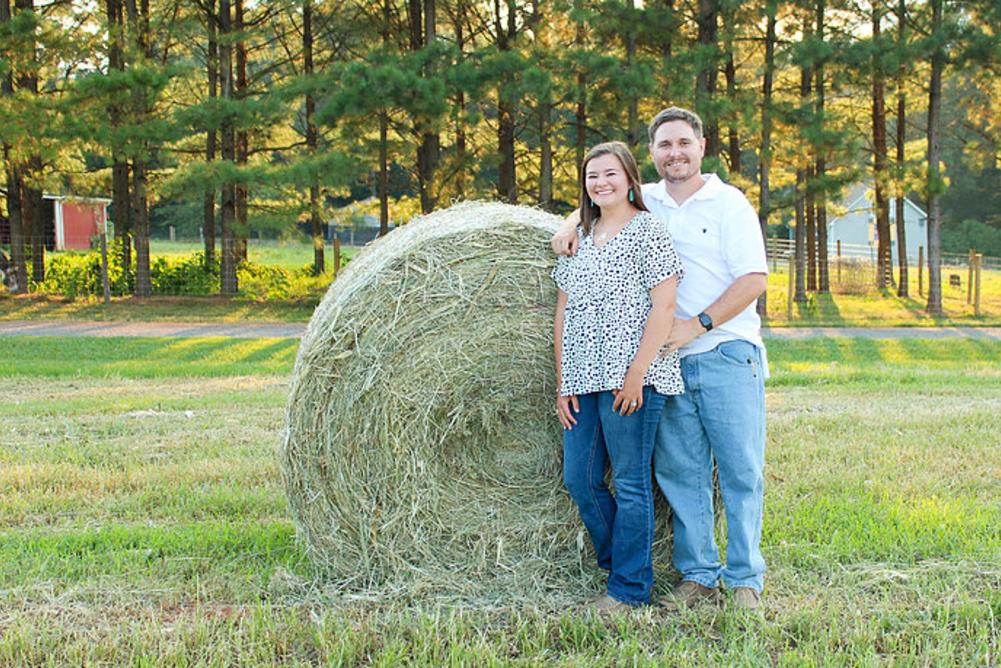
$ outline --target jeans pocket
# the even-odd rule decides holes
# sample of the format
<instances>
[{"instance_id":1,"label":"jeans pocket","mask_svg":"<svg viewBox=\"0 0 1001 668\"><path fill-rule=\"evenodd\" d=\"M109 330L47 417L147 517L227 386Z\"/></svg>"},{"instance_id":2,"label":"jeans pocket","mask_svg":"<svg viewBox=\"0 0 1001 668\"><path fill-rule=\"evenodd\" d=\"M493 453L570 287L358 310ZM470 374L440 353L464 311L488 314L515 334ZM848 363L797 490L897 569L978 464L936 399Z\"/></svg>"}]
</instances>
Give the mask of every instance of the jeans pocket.
<instances>
[{"instance_id":1,"label":"jeans pocket","mask_svg":"<svg viewBox=\"0 0 1001 668\"><path fill-rule=\"evenodd\" d=\"M755 365L756 352L753 344L745 341L728 341L717 345L716 352L724 359L733 364L754 369Z\"/></svg>"}]
</instances>

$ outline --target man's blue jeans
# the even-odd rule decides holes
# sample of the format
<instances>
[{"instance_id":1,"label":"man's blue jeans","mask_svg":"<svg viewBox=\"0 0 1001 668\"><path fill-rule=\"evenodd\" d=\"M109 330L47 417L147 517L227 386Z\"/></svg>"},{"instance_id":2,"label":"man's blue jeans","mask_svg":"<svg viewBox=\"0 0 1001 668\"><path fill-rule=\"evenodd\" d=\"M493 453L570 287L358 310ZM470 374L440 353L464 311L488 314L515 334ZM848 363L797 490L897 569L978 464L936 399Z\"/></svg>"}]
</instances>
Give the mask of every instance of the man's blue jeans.
<instances>
[{"instance_id":1,"label":"man's blue jeans","mask_svg":"<svg viewBox=\"0 0 1001 668\"><path fill-rule=\"evenodd\" d=\"M765 412L762 355L756 346L744 340L723 342L712 351L681 358L681 369L687 393L667 398L658 433L654 465L657 480L673 511L673 562L683 581L693 581L708 587L716 587L721 576L727 587L747 587L762 591L765 563L760 551L764 485ZM727 528L726 567L721 566L714 536L714 523L712 461L717 461L720 487L726 512Z\"/></svg>"},{"instance_id":2,"label":"man's blue jeans","mask_svg":"<svg viewBox=\"0 0 1001 668\"><path fill-rule=\"evenodd\" d=\"M651 387L644 387L643 406L630 416L622 417L612 410L614 395L609 391L579 395L580 412L575 414L578 423L570 430L564 430L564 484L577 505L594 546L599 567L610 571L607 588L609 596L629 605L649 604L653 586L652 553L654 523L653 508L652 458L655 438L665 398ZM610 461L615 492L613 497L605 480L605 471Z\"/></svg>"}]
</instances>

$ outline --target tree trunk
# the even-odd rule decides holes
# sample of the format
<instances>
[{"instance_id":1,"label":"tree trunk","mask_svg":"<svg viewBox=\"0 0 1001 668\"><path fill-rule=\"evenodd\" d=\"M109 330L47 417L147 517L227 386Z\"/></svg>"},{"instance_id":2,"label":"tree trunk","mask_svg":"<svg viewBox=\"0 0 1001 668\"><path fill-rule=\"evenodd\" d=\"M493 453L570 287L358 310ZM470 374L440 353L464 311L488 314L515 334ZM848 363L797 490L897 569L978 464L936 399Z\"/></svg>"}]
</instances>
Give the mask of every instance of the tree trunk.
<instances>
[{"instance_id":1,"label":"tree trunk","mask_svg":"<svg viewBox=\"0 0 1001 668\"><path fill-rule=\"evenodd\" d=\"M551 133L551 117L552 103L548 98L539 105L540 164L539 185L539 206L546 210L551 210L553 195L553 155Z\"/></svg>"},{"instance_id":2,"label":"tree trunk","mask_svg":"<svg viewBox=\"0 0 1001 668\"><path fill-rule=\"evenodd\" d=\"M673 63L673 28L676 23L673 18L674 10L674 0L661 0L661 3L669 16L671 27L658 37L661 45L661 57L663 68L665 73L670 73L674 70L675 63Z\"/></svg>"},{"instance_id":3,"label":"tree trunk","mask_svg":"<svg viewBox=\"0 0 1001 668\"><path fill-rule=\"evenodd\" d=\"M438 135L430 129L430 119L414 119L414 130L420 140L417 152L418 182L422 211L427 214L433 210L437 202L435 183L435 176L440 154L440 141ZM413 0L409 0L410 16L411 48L414 52L433 43L436 38L436 0ZM425 68L424 76L429 77L433 75L429 68Z\"/></svg>"},{"instance_id":4,"label":"tree trunk","mask_svg":"<svg viewBox=\"0 0 1001 668\"><path fill-rule=\"evenodd\" d=\"M817 246L815 194L815 179L814 164L809 164L806 169L805 217L806 225L807 267L807 290L816 291L818 286L817 277L817 256L816 252Z\"/></svg>"},{"instance_id":5,"label":"tree trunk","mask_svg":"<svg viewBox=\"0 0 1001 668\"><path fill-rule=\"evenodd\" d=\"M138 297L148 297L152 295L152 289L150 272L149 227L145 146L145 142L141 141L132 156L132 175L131 206L135 251L135 275L134 294ZM125 4L129 28L136 58L148 60L149 54L146 41L148 36L148 0L144 0L138 7L135 0L126 0ZM137 124L141 124L148 113L141 89L137 87L133 90L132 103L132 112Z\"/></svg>"},{"instance_id":6,"label":"tree trunk","mask_svg":"<svg viewBox=\"0 0 1001 668\"><path fill-rule=\"evenodd\" d=\"M27 293L27 275L24 228L22 220L22 199L20 170L15 163L15 157L11 155L11 147L4 142L3 149L7 188L7 205L10 230L11 254L9 271L11 275L7 280L8 288L15 294ZM2 97L12 97L14 92L13 81L13 72L9 70L2 80ZM11 9L9 0L0 0L0 25L10 23L12 19Z\"/></svg>"},{"instance_id":7,"label":"tree trunk","mask_svg":"<svg viewBox=\"0 0 1001 668\"><path fill-rule=\"evenodd\" d=\"M826 201L827 197L826 170L826 156L827 148L824 144L817 153L814 170L817 186L815 190L816 241L817 257L818 291L825 294L830 292ZM825 96L824 63L819 61L814 67L815 81L815 109L817 120L822 126L826 124L825 113ZM826 7L826 0L816 0L816 37L821 40L826 39L824 22Z\"/></svg>"},{"instance_id":8,"label":"tree trunk","mask_svg":"<svg viewBox=\"0 0 1001 668\"><path fill-rule=\"evenodd\" d=\"M892 252L890 232L888 203L886 195L887 155L885 102L885 84L882 62L878 47L874 52L872 63L872 109L874 158L873 165L876 229L878 238L877 251L877 286L882 289L887 287L892 281ZM872 18L873 41L878 44L880 37L881 14L879 8L874 6Z\"/></svg>"},{"instance_id":9,"label":"tree trunk","mask_svg":"<svg viewBox=\"0 0 1001 668\"><path fill-rule=\"evenodd\" d=\"M795 216L796 223L795 234L795 283L794 302L803 302L807 301L805 280L806 266L806 247L807 243L806 236L805 207L806 171L803 167L796 170Z\"/></svg>"},{"instance_id":10,"label":"tree trunk","mask_svg":"<svg viewBox=\"0 0 1001 668\"><path fill-rule=\"evenodd\" d=\"M136 297L151 297L152 291L150 268L150 251L148 206L146 190L146 165L142 157L136 157L133 163L133 198L135 257L135 278L134 293Z\"/></svg>"},{"instance_id":11,"label":"tree trunk","mask_svg":"<svg viewBox=\"0 0 1001 668\"><path fill-rule=\"evenodd\" d=\"M132 219L128 161L123 149L113 138L112 153L112 206L115 237L118 242L124 275L131 273L131 241ZM109 72L123 72L125 68L123 38L124 40L124 12L121 0L106 0L106 10L109 32L109 58L108 62ZM109 123L113 129L122 126L124 112L120 104L113 103L108 106L108 115Z\"/></svg>"},{"instance_id":12,"label":"tree trunk","mask_svg":"<svg viewBox=\"0 0 1001 668\"><path fill-rule=\"evenodd\" d=\"M499 93L498 116L498 149L500 157L500 162L498 176L498 195L504 200L514 204L517 200L517 193L515 167L515 130L513 106L506 98L506 92L500 89Z\"/></svg>"},{"instance_id":13,"label":"tree trunk","mask_svg":"<svg viewBox=\"0 0 1001 668\"><path fill-rule=\"evenodd\" d=\"M741 159L738 123L735 113L730 122L728 133L729 170L732 175L739 175L741 171ZM736 72L732 49L727 52L726 77L728 99L732 105L736 98Z\"/></svg>"},{"instance_id":14,"label":"tree trunk","mask_svg":"<svg viewBox=\"0 0 1001 668\"><path fill-rule=\"evenodd\" d=\"M577 182L581 181L583 162L587 149L587 74L582 64L577 74L575 121L575 149ZM575 45L579 52L583 52L586 41L586 24L580 19L577 24L575 39Z\"/></svg>"},{"instance_id":15,"label":"tree trunk","mask_svg":"<svg viewBox=\"0 0 1001 668\"><path fill-rule=\"evenodd\" d=\"M20 172L10 159L8 148L4 147L4 151L7 173L7 204L10 229L11 253L11 269L13 276L13 282L8 278L8 286L13 294L22 294L27 292L27 272L25 248L25 237L23 223L22 193Z\"/></svg>"},{"instance_id":16,"label":"tree trunk","mask_svg":"<svg viewBox=\"0 0 1001 668\"><path fill-rule=\"evenodd\" d=\"M724 68L726 84L729 123L728 132L728 153L729 171L731 175L741 175L741 163L739 131L739 111L737 111L737 79L734 55L733 38L736 28L733 14L735 10L732 6L724 9L724 36L725 64Z\"/></svg>"},{"instance_id":17,"label":"tree trunk","mask_svg":"<svg viewBox=\"0 0 1001 668\"><path fill-rule=\"evenodd\" d=\"M314 252L313 272L318 275L325 271L325 260L324 255L325 241L320 213L320 196L318 178L315 173L311 176L309 189L310 211L310 226ZM313 53L312 0L303 0L303 45L304 73L309 79L314 72ZM314 121L315 103L311 92L307 92L305 99L306 141L309 157L315 158L318 147L318 132Z\"/></svg>"},{"instance_id":18,"label":"tree trunk","mask_svg":"<svg viewBox=\"0 0 1001 668\"><path fill-rule=\"evenodd\" d=\"M43 192L31 184L41 175L42 167L41 157L33 153L22 163L21 180L21 209L22 231L28 234L32 266L32 282L39 283L45 279L46 223L43 213ZM28 71L20 74L17 79L18 90L24 91L33 98L38 97L38 82L37 67L31 67ZM35 11L33 0L15 0L15 7L18 13ZM28 47L33 63L36 47L33 34Z\"/></svg>"},{"instance_id":19,"label":"tree trunk","mask_svg":"<svg viewBox=\"0 0 1001 668\"><path fill-rule=\"evenodd\" d=\"M234 183L223 183L220 216L222 243L220 293L229 296L237 294L238 288L236 269L238 261L238 252L234 230L236 222L236 195ZM233 91L232 42L230 36L232 32L232 18L230 0L219 0L219 38L220 96L227 101L233 101ZM221 158L233 165L236 161L236 144L233 117L228 113L223 119L221 126Z\"/></svg>"},{"instance_id":20,"label":"tree trunk","mask_svg":"<svg viewBox=\"0 0 1001 668\"><path fill-rule=\"evenodd\" d=\"M32 268L32 282L37 283L44 281L45 275L46 229L46 222L43 209L45 205L42 191L33 187L29 187L23 179L21 183L22 195L22 225L24 229L30 230L31 237L30 244ZM41 161L34 155L29 161L28 174L38 174L41 169Z\"/></svg>"},{"instance_id":21,"label":"tree trunk","mask_svg":"<svg viewBox=\"0 0 1001 668\"><path fill-rule=\"evenodd\" d=\"M515 167L515 138L514 101L503 80L497 89L498 137L499 166L498 171L498 194L501 199L513 203L517 202L517 191ZM503 53L511 50L510 36L501 20L500 0L494 0L494 18L497 49Z\"/></svg>"},{"instance_id":22,"label":"tree trunk","mask_svg":"<svg viewBox=\"0 0 1001 668\"><path fill-rule=\"evenodd\" d=\"M795 218L796 222L795 238L796 258L795 264L796 268L794 302L805 302L809 261L812 257L812 250L807 248L811 244L809 224L807 220L807 191L810 186L808 168L810 162L809 155L798 157L799 165L796 172ZM810 95L812 74L808 64L804 64L801 68L800 89L800 110L804 111L807 105L807 101ZM803 32L807 34L811 28L808 23ZM808 143L804 136L803 141L805 147Z\"/></svg>"},{"instance_id":23,"label":"tree trunk","mask_svg":"<svg viewBox=\"0 0 1001 668\"><path fill-rule=\"evenodd\" d=\"M379 237L387 234L389 230L388 187L388 169L389 165L388 152L388 132L389 120L387 112L384 110L379 113L379 172L378 191L380 218L380 226ZM390 38L391 0L383 0L382 42L384 46L388 44ZM335 267L335 271L339 271L339 267Z\"/></svg>"},{"instance_id":24,"label":"tree trunk","mask_svg":"<svg viewBox=\"0 0 1001 668\"><path fill-rule=\"evenodd\" d=\"M895 211L899 270L897 296L905 298L909 296L908 262L905 217L905 167L906 111L905 70L904 59L901 58L897 74L896 166L897 175ZM906 0L899 0L897 10L898 32L898 52L902 55L906 44Z\"/></svg>"},{"instance_id":25,"label":"tree trunk","mask_svg":"<svg viewBox=\"0 0 1001 668\"><path fill-rule=\"evenodd\" d=\"M704 123L706 139L706 156L719 157L721 147L718 114L715 108L715 96L718 76L717 65L717 32L718 0L699 0L697 20L698 30L698 42L700 53L700 62L696 85L696 105Z\"/></svg>"},{"instance_id":26,"label":"tree trunk","mask_svg":"<svg viewBox=\"0 0 1001 668\"><path fill-rule=\"evenodd\" d=\"M216 36L216 7L215 0L208 0L208 8L206 12L206 20L208 37L207 62L208 98L215 99L218 95L218 44ZM203 204L203 219L202 232L204 247L204 259L206 268L210 267L215 261L216 231L215 209L216 189L212 186L206 186ZM216 160L217 143L218 139L216 130L212 128L206 132L206 162L210 163Z\"/></svg>"},{"instance_id":27,"label":"tree trunk","mask_svg":"<svg viewBox=\"0 0 1001 668\"><path fill-rule=\"evenodd\" d=\"M239 100L245 100L247 95L247 58L246 39L243 33L245 27L244 12L244 0L234 0L234 32L239 35L235 43L236 53L236 80L234 97ZM247 241L249 236L248 215L248 186L242 178L235 187L236 225L234 231L237 238L236 247L239 261L246 261L248 257ZM246 167L249 157L249 131L245 128L241 128L236 131L236 162L241 167Z\"/></svg>"},{"instance_id":28,"label":"tree trunk","mask_svg":"<svg viewBox=\"0 0 1001 668\"><path fill-rule=\"evenodd\" d=\"M931 30L933 38L939 38L935 44L931 56L931 73L929 95L927 138L928 240L928 251L929 285L926 309L930 315L942 315L941 272L941 219L940 202L943 185L940 174L939 164L941 155L940 139L942 76L945 63L944 47L941 42L943 23L943 0L930 0L933 14Z\"/></svg>"},{"instance_id":29,"label":"tree trunk","mask_svg":"<svg viewBox=\"0 0 1001 668\"><path fill-rule=\"evenodd\" d=\"M767 242L768 234L768 223L770 212L770 169L772 156L771 151L772 112L771 105L774 71L774 52L776 37L776 15L777 11L776 0L769 0L766 9L766 26L765 59L762 85L761 134L759 169L759 200L758 215L763 239ZM757 311L760 317L767 317L767 291L758 298Z\"/></svg>"},{"instance_id":30,"label":"tree trunk","mask_svg":"<svg viewBox=\"0 0 1001 668\"><path fill-rule=\"evenodd\" d=\"M457 94L454 103L455 117L455 153L456 167L454 183L456 194L459 199L464 199L466 194L466 169L465 165L467 158L466 101L464 90L460 89ZM460 62L464 61L466 41L465 35L466 9L464 0L458 0L456 9L457 13L454 22L457 54Z\"/></svg>"},{"instance_id":31,"label":"tree trunk","mask_svg":"<svg viewBox=\"0 0 1001 668\"><path fill-rule=\"evenodd\" d=\"M638 118L638 97L633 90L627 90L626 94L627 98L627 121L626 142L632 151L636 150L641 140L641 130ZM625 63L628 70L632 70L636 55L636 39L634 26L635 16L635 0L626 0L627 12L627 24L624 37L625 47Z\"/></svg>"}]
</instances>

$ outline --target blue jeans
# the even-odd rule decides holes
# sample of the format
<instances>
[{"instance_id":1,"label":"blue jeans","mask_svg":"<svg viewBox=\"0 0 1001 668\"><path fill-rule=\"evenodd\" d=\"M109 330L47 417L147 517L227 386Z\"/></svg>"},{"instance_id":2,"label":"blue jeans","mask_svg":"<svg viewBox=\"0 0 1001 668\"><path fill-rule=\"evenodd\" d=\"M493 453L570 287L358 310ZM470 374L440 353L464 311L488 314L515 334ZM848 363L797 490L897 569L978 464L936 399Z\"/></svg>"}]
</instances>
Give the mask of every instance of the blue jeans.
<instances>
[{"instance_id":1,"label":"blue jeans","mask_svg":"<svg viewBox=\"0 0 1001 668\"><path fill-rule=\"evenodd\" d=\"M761 350L748 341L736 340L722 343L711 351L681 358L681 369L687 393L667 398L656 443L655 466L656 478L673 511L673 563L684 581L693 581L708 587L716 587L721 576L727 587L749 587L761 592L765 565L760 549L763 513L765 424L764 388ZM726 567L721 566L714 536L712 459L717 461L720 487L726 514L727 526Z\"/></svg>"},{"instance_id":2,"label":"blue jeans","mask_svg":"<svg viewBox=\"0 0 1001 668\"><path fill-rule=\"evenodd\" d=\"M652 548L654 531L652 465L655 436L666 397L648 386L643 389L643 406L630 416L622 417L612 410L614 395L609 391L578 395L580 410L576 415L577 423L571 430L564 430L564 484L575 502L593 543L599 567L610 571L607 587L610 596L631 606L649 603L653 587ZM615 492L613 497L605 480L605 471L610 461Z\"/></svg>"}]
</instances>

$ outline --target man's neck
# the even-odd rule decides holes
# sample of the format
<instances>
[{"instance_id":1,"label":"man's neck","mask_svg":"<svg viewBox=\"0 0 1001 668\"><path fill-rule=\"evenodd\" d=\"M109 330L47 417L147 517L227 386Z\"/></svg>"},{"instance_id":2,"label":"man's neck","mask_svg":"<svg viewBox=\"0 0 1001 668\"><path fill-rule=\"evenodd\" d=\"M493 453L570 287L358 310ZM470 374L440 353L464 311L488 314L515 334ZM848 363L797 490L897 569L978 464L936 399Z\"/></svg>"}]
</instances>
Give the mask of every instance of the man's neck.
<instances>
[{"instance_id":1,"label":"man's neck","mask_svg":"<svg viewBox=\"0 0 1001 668\"><path fill-rule=\"evenodd\" d=\"M665 184L667 192L679 206L681 205L705 185L706 179L700 174L695 174L690 178L682 182L672 182L665 179Z\"/></svg>"}]
</instances>

